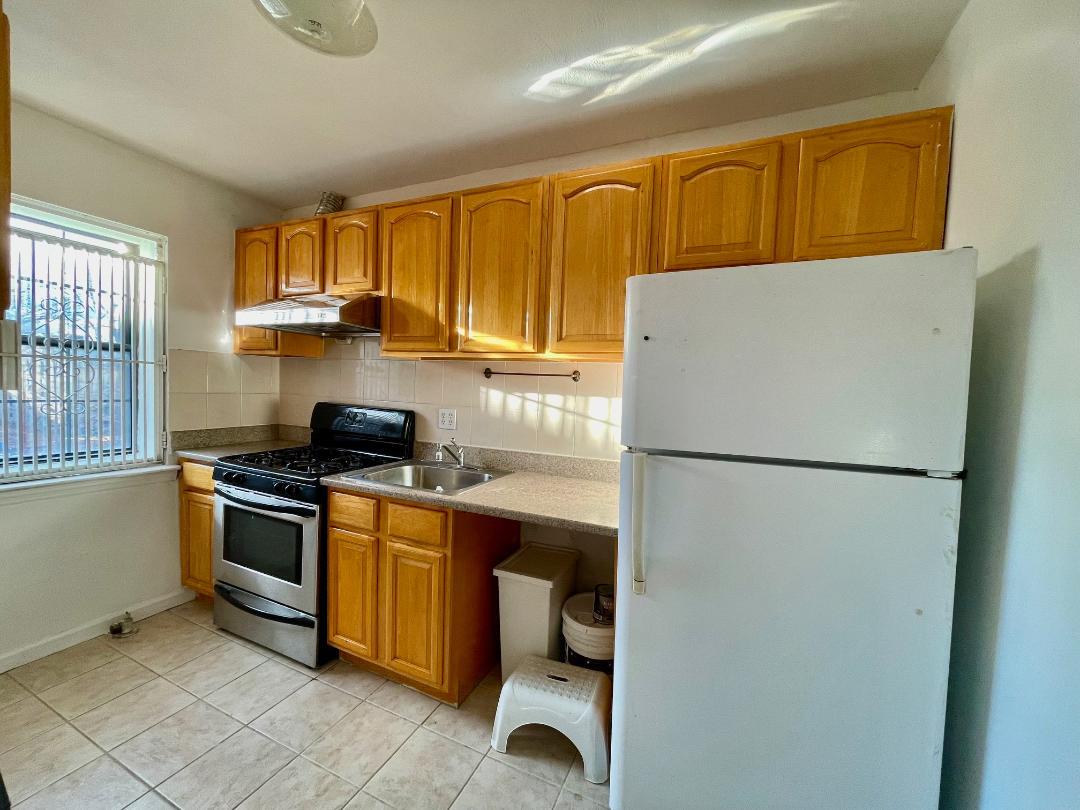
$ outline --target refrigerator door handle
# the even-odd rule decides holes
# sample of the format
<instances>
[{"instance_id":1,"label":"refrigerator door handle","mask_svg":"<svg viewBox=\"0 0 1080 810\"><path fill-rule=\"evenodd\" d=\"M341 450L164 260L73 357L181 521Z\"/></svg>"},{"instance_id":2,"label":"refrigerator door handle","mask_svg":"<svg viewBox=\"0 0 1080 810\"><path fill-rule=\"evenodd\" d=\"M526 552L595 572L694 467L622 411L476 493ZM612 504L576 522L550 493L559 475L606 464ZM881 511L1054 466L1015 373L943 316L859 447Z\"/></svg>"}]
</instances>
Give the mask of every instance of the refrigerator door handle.
<instances>
[{"instance_id":1,"label":"refrigerator door handle","mask_svg":"<svg viewBox=\"0 0 1080 810\"><path fill-rule=\"evenodd\" d=\"M645 469L647 454L643 453L632 453L632 479L630 539L631 543L631 559L633 586L633 593L638 594L645 594L645 564L643 528L644 489Z\"/></svg>"}]
</instances>

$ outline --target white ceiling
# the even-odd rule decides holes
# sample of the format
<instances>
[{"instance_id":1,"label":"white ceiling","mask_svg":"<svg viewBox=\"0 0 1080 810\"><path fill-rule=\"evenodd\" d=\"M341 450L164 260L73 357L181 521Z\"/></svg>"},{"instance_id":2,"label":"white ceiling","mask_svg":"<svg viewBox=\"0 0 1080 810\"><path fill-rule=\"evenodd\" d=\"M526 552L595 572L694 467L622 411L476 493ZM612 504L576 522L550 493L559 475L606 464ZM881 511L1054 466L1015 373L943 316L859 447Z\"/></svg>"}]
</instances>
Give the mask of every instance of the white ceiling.
<instances>
[{"instance_id":1,"label":"white ceiling","mask_svg":"<svg viewBox=\"0 0 1080 810\"><path fill-rule=\"evenodd\" d=\"M14 98L288 208L314 201L322 189L358 194L675 132L770 115L916 86L966 0L652 0L368 0L379 28L379 43L368 57L328 57L294 42L264 20L249 0L7 0L12 29L12 81Z\"/></svg>"}]
</instances>

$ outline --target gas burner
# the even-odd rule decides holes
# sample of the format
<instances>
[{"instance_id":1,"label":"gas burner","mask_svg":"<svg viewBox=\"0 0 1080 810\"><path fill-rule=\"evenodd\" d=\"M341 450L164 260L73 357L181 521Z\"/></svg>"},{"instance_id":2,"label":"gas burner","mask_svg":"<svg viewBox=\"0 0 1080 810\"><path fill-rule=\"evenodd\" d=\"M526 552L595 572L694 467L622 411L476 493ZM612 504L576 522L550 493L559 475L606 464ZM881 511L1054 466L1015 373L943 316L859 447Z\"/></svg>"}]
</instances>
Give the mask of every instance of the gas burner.
<instances>
[{"instance_id":1,"label":"gas burner","mask_svg":"<svg viewBox=\"0 0 1080 810\"><path fill-rule=\"evenodd\" d=\"M296 480L311 481L324 476L357 470L385 463L394 459L378 454L350 450L329 446L310 445L234 455L220 459L222 466L235 471L247 471L269 475L276 475Z\"/></svg>"}]
</instances>

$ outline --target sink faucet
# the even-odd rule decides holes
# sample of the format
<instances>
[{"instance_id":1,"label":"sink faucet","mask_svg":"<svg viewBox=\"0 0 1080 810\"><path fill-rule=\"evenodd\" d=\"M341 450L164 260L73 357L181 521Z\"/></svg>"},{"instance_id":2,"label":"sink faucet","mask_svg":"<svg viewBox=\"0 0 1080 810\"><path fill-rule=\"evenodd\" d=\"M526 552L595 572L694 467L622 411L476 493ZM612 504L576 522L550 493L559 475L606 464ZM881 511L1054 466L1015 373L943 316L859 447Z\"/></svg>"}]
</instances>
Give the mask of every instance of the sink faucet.
<instances>
[{"instance_id":1,"label":"sink faucet","mask_svg":"<svg viewBox=\"0 0 1080 810\"><path fill-rule=\"evenodd\" d=\"M440 443L436 452L436 461L444 461L443 456L444 451L456 462L457 466L461 467L465 466L464 461L464 448L457 445L455 438L451 438L450 443Z\"/></svg>"}]
</instances>

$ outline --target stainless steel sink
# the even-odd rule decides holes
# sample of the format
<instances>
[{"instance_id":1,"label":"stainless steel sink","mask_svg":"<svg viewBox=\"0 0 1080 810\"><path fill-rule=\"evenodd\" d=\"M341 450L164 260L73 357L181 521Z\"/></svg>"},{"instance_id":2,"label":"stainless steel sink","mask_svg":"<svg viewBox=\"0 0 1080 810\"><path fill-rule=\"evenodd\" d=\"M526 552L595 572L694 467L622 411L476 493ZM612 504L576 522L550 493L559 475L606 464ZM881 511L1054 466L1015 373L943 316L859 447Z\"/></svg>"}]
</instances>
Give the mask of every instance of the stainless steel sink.
<instances>
[{"instance_id":1,"label":"stainless steel sink","mask_svg":"<svg viewBox=\"0 0 1080 810\"><path fill-rule=\"evenodd\" d=\"M348 476L373 482L410 489L416 489L448 494L455 494L508 474L508 471L486 470L435 462L408 461L372 470L355 473Z\"/></svg>"}]
</instances>

